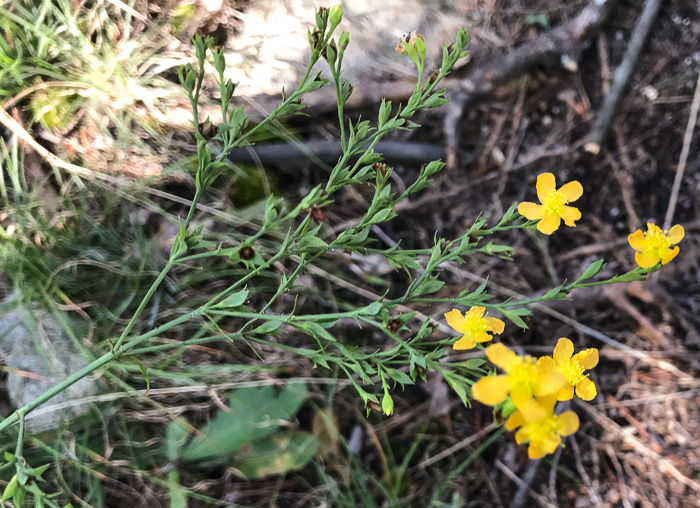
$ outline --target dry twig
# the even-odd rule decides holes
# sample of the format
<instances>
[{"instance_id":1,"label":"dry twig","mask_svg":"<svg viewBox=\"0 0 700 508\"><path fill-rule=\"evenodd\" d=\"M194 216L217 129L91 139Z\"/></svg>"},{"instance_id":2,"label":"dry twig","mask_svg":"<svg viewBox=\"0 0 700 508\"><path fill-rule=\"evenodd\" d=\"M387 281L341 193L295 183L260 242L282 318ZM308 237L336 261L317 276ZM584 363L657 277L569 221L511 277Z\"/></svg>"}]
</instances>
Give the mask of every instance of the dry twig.
<instances>
[{"instance_id":1,"label":"dry twig","mask_svg":"<svg viewBox=\"0 0 700 508\"><path fill-rule=\"evenodd\" d=\"M700 108L700 75L699 73L689 117L684 136L683 144L669 202L664 221L663 229L668 230L671 226L680 189L681 182L687 165L687 161L695 127L697 122L698 112Z\"/></svg>"},{"instance_id":2,"label":"dry twig","mask_svg":"<svg viewBox=\"0 0 700 508\"><path fill-rule=\"evenodd\" d=\"M622 93L626 87L633 70L640 55L643 46L662 3L662 0L646 0L642 13L634 29L629 45L621 62L615 73L610 91L605 99L597 117L593 129L584 145L584 150L597 155L600 151L602 142L606 135Z\"/></svg>"},{"instance_id":3,"label":"dry twig","mask_svg":"<svg viewBox=\"0 0 700 508\"><path fill-rule=\"evenodd\" d=\"M607 18L615 0L592 0L578 15L567 22L542 34L476 70L459 83L458 89L450 94L451 103L448 107L444 125L447 144L447 166L454 167L458 162L459 121L465 109L472 105L474 101L491 93L499 86L516 77L528 68L551 58L571 53L587 42Z\"/></svg>"}]
</instances>

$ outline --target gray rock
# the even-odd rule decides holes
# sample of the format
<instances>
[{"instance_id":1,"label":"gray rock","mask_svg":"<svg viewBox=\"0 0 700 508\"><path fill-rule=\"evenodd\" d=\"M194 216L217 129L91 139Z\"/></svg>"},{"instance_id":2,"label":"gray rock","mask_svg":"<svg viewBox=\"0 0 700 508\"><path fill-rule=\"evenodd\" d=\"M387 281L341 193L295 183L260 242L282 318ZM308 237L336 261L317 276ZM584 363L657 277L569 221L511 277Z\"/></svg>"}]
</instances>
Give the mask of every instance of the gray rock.
<instances>
[{"instance_id":1,"label":"gray rock","mask_svg":"<svg viewBox=\"0 0 700 508\"><path fill-rule=\"evenodd\" d=\"M0 356L10 369L7 385L10 400L16 408L22 407L88 363L84 358L57 318L34 303L24 304L18 294L14 293L0 304ZM25 419L26 429L34 433L55 429L88 410L88 404L79 400L97 392L97 387L92 377L86 377L51 399L31 413ZM66 315L63 320L75 330L73 321Z\"/></svg>"}]
</instances>

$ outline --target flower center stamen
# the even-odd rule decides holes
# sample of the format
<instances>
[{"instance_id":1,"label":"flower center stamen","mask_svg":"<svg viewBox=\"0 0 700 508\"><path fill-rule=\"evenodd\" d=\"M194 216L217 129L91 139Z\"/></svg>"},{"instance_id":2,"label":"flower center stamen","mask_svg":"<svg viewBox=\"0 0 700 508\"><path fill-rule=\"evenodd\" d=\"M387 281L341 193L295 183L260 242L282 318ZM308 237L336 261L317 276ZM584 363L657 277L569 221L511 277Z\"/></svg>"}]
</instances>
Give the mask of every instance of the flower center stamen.
<instances>
[{"instance_id":1,"label":"flower center stamen","mask_svg":"<svg viewBox=\"0 0 700 508\"><path fill-rule=\"evenodd\" d=\"M570 361L561 367L563 375L564 375L570 385L574 386L578 385L584 377L586 377L583 373L585 369L581 366L579 362L574 361Z\"/></svg>"},{"instance_id":2,"label":"flower center stamen","mask_svg":"<svg viewBox=\"0 0 700 508\"><path fill-rule=\"evenodd\" d=\"M508 371L508 376L511 381L512 385L524 385L532 387L537 381L537 373L535 365L535 359L527 355L520 364L514 366Z\"/></svg>"},{"instance_id":3,"label":"flower center stamen","mask_svg":"<svg viewBox=\"0 0 700 508\"><path fill-rule=\"evenodd\" d=\"M545 198L542 204L545 210L548 215L561 215L564 210L564 206L568 202L565 197L561 192L557 190L549 193Z\"/></svg>"},{"instance_id":4,"label":"flower center stamen","mask_svg":"<svg viewBox=\"0 0 700 508\"><path fill-rule=\"evenodd\" d=\"M480 335L486 332L488 324L484 318L479 316L471 315L467 315L465 322L465 329L475 335Z\"/></svg>"},{"instance_id":5,"label":"flower center stamen","mask_svg":"<svg viewBox=\"0 0 700 508\"><path fill-rule=\"evenodd\" d=\"M530 425L530 441L537 446L551 438L552 434L557 433L557 416L551 416L539 422L534 423Z\"/></svg>"}]
</instances>

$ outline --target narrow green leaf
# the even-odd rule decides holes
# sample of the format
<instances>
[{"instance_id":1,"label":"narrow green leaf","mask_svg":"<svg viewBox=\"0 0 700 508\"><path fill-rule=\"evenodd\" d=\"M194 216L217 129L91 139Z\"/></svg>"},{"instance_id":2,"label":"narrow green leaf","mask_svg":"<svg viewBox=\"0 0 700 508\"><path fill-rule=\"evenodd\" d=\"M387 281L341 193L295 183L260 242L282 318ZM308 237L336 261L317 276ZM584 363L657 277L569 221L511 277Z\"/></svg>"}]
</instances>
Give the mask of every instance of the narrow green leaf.
<instances>
[{"instance_id":1,"label":"narrow green leaf","mask_svg":"<svg viewBox=\"0 0 700 508\"><path fill-rule=\"evenodd\" d=\"M230 295L220 302L212 307L217 309L224 308L234 308L244 304L248 297L249 293L248 289L244 289Z\"/></svg>"}]
</instances>

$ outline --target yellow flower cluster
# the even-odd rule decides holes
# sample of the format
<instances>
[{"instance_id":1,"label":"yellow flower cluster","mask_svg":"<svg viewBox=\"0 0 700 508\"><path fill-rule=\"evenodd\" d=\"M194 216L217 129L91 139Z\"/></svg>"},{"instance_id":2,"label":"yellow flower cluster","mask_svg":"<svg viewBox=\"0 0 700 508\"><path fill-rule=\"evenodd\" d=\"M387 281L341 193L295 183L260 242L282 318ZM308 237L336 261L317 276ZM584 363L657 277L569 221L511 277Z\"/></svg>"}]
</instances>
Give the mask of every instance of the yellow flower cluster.
<instances>
[{"instance_id":1,"label":"yellow flower cluster","mask_svg":"<svg viewBox=\"0 0 700 508\"><path fill-rule=\"evenodd\" d=\"M538 359L528 356L520 356L502 344L493 344L486 349L486 355L493 364L503 370L506 374L483 377L472 386L472 394L475 399L487 405L495 405L504 402L509 395L516 410L506 422L506 430L513 430L520 427L515 437L518 443L529 443L528 453L530 458L535 459L554 452L561 442L561 437L572 434L579 429L579 418L572 410L558 415L553 413L556 401L570 400L574 394L584 400L592 400L596 395L596 387L584 372L598 364L598 351L594 347L573 355L573 343L567 338L560 338L551 357L545 356Z\"/></svg>"},{"instance_id":2,"label":"yellow flower cluster","mask_svg":"<svg viewBox=\"0 0 700 508\"><path fill-rule=\"evenodd\" d=\"M504 424L507 430L518 430L515 437L518 443L529 443L529 458L536 459L555 451L561 443L561 438L577 431L579 427L579 417L572 411L554 414L556 402L569 400L576 396L587 402L597 397L597 388L586 372L598 364L598 350L593 347L574 354L574 345L570 339L562 337L558 341L551 356L540 357L520 356L501 343L490 345L485 352L488 360L506 373L481 378L472 387L473 398L487 405L495 406L510 400L515 409ZM536 187L539 204L524 201L518 207L518 212L530 221L538 221L536 227L543 234L550 235L560 227L562 219L567 226L576 227L575 222L581 218L581 212L568 204L579 199L583 193L582 185L576 181L568 182L557 190L555 176L549 172L538 175ZM647 269L666 264L679 254L678 244L686 234L682 226L676 225L664 232L656 225L648 223L646 232L639 230L628 236L629 245L636 251L635 259L640 268ZM503 333L505 325L502 320L488 316L483 306L474 306L464 314L455 308L444 315L448 324L462 336L452 345L455 350L472 349L478 344L491 341L494 335Z\"/></svg>"},{"instance_id":3,"label":"yellow flower cluster","mask_svg":"<svg viewBox=\"0 0 700 508\"><path fill-rule=\"evenodd\" d=\"M576 227L575 221L581 219L581 212L576 208L567 205L581 198L584 190L578 181L568 182L557 190L555 176L551 173L543 173L538 176L536 184L537 195L541 204L529 202L521 202L518 207L518 212L529 220L538 221L536 228L543 234L550 235L557 230L563 220L567 226ZM654 267L660 263L664 266L678 254L679 249L676 245L682 240L685 234L683 227L675 224L669 231L663 231L653 223L647 223L647 232L639 230L629 235L628 240L631 247L636 251L635 260L640 267L645 269Z\"/></svg>"},{"instance_id":4,"label":"yellow flower cluster","mask_svg":"<svg viewBox=\"0 0 700 508\"><path fill-rule=\"evenodd\" d=\"M500 343L490 345L486 350L486 357L495 365L503 370L506 374L483 377L472 386L472 394L475 399L484 404L493 406L505 402L509 396L516 410L506 422L506 429L513 430L520 427L515 437L518 443L529 442L529 457L535 459L554 452L561 442L561 436L566 436L578 431L579 421L577 416L572 410L559 415L554 414L554 407L557 400L564 401L572 399L574 394L583 400L590 401L598 394L595 385L585 372L598 364L598 350L592 347L574 355L574 346L570 339L563 337L558 340L552 356L546 356L536 359L530 356L520 356L506 346ZM494 337L490 334L501 334L505 326L502 320L488 316L484 307L474 306L465 314L455 309L445 314L446 321L453 329L463 335L452 345L455 350L471 349L478 343L488 342Z\"/></svg>"}]
</instances>

